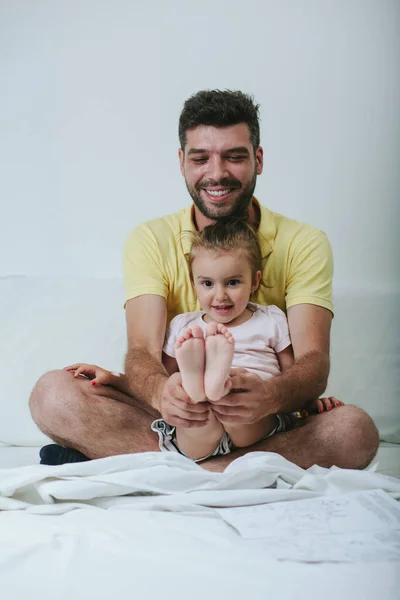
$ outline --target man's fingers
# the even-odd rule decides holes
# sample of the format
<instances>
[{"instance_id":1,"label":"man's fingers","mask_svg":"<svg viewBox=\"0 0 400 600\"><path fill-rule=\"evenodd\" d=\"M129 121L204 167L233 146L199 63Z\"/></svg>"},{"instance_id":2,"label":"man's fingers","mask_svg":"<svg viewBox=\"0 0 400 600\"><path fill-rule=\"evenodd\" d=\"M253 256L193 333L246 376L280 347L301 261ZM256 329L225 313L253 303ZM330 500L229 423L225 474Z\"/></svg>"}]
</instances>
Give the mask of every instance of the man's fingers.
<instances>
[{"instance_id":1,"label":"man's fingers","mask_svg":"<svg viewBox=\"0 0 400 600\"><path fill-rule=\"evenodd\" d=\"M187 404L191 402L190 398L183 388L179 385L177 385L172 388L172 387L168 389L167 394L171 397L179 401Z\"/></svg>"},{"instance_id":2,"label":"man's fingers","mask_svg":"<svg viewBox=\"0 0 400 600\"><path fill-rule=\"evenodd\" d=\"M244 374L238 374L231 376L231 389L235 394L235 390L245 390L247 389L246 382L246 373L242 373Z\"/></svg>"},{"instance_id":3,"label":"man's fingers","mask_svg":"<svg viewBox=\"0 0 400 600\"><path fill-rule=\"evenodd\" d=\"M249 372L246 369L242 368L231 368L230 371L230 376L232 377L236 375L245 375Z\"/></svg>"},{"instance_id":4,"label":"man's fingers","mask_svg":"<svg viewBox=\"0 0 400 600\"><path fill-rule=\"evenodd\" d=\"M192 414L208 414L209 404L204 402L200 403L194 403L189 400L183 400L176 397L171 398L171 404L180 408L180 409Z\"/></svg>"},{"instance_id":5,"label":"man's fingers","mask_svg":"<svg viewBox=\"0 0 400 600\"><path fill-rule=\"evenodd\" d=\"M182 387L178 385L174 389L169 391L170 397L173 397L173 402L178 405L178 403L174 402L176 399L182 408L184 407L191 412L195 412L202 413L207 412L208 408L208 403L203 402L199 403L194 403Z\"/></svg>"},{"instance_id":6,"label":"man's fingers","mask_svg":"<svg viewBox=\"0 0 400 600\"><path fill-rule=\"evenodd\" d=\"M216 408L217 409L220 407L237 407L241 406L246 408L246 394L241 392L236 392L230 393L219 400L211 403L213 410Z\"/></svg>"},{"instance_id":7,"label":"man's fingers","mask_svg":"<svg viewBox=\"0 0 400 600\"><path fill-rule=\"evenodd\" d=\"M208 404L204 403L195 404L173 400L171 404L173 406L180 412L184 413L188 415L195 415L203 418L207 418L209 413L209 408Z\"/></svg>"},{"instance_id":8,"label":"man's fingers","mask_svg":"<svg viewBox=\"0 0 400 600\"><path fill-rule=\"evenodd\" d=\"M225 406L214 403L212 407L213 412L215 413L217 417L221 417L222 418L234 416L237 417L243 421L243 418L247 416L249 412L247 407L243 406Z\"/></svg>"},{"instance_id":9,"label":"man's fingers","mask_svg":"<svg viewBox=\"0 0 400 600\"><path fill-rule=\"evenodd\" d=\"M208 418L208 411L200 413L192 412L186 409L183 409L179 406L175 405L171 411L173 415L186 420L191 420L207 422Z\"/></svg>"},{"instance_id":10,"label":"man's fingers","mask_svg":"<svg viewBox=\"0 0 400 600\"><path fill-rule=\"evenodd\" d=\"M206 425L207 421L199 421L187 420L182 418L176 417L174 417L172 425L176 427L189 428L195 428L202 427Z\"/></svg>"}]
</instances>

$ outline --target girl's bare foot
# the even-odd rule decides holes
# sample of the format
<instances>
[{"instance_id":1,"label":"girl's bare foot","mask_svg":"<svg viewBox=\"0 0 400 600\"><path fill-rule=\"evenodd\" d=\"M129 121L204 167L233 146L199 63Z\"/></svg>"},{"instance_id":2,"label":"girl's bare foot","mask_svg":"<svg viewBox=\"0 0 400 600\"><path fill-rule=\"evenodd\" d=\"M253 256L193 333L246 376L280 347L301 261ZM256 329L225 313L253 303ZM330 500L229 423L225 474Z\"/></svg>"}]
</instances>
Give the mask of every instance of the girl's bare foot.
<instances>
[{"instance_id":1,"label":"girl's bare foot","mask_svg":"<svg viewBox=\"0 0 400 600\"><path fill-rule=\"evenodd\" d=\"M229 389L226 385L229 377L234 350L234 338L228 329L222 324L212 322L207 325L205 342L206 356L206 362L204 378L204 389L206 397L212 401L216 401L228 393Z\"/></svg>"},{"instance_id":2,"label":"girl's bare foot","mask_svg":"<svg viewBox=\"0 0 400 600\"><path fill-rule=\"evenodd\" d=\"M176 358L182 378L182 386L193 402L201 402L205 400L204 381L205 359L205 347L203 333L201 327L197 326L196 327L188 328L183 335L178 338L175 345Z\"/></svg>"}]
</instances>

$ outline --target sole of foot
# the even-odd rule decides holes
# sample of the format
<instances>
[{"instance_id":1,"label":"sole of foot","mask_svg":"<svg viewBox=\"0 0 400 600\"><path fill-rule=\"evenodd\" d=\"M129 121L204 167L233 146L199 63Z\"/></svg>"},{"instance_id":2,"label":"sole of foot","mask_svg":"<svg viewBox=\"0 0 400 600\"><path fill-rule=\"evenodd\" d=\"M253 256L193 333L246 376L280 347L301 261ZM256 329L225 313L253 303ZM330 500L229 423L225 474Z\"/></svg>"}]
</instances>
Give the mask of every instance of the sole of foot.
<instances>
[{"instance_id":1,"label":"sole of foot","mask_svg":"<svg viewBox=\"0 0 400 600\"><path fill-rule=\"evenodd\" d=\"M186 330L184 334L177 340L175 347L176 358L182 378L182 386L194 403L203 402L206 398L204 387L205 353L205 345L203 333L201 327L193 327Z\"/></svg>"},{"instance_id":2,"label":"sole of foot","mask_svg":"<svg viewBox=\"0 0 400 600\"><path fill-rule=\"evenodd\" d=\"M213 322L208 324L206 332L205 346L206 352L206 362L204 380L204 388L206 397L212 401L217 401L229 392L226 386L230 372L234 350L234 339L228 328L221 324Z\"/></svg>"}]
</instances>

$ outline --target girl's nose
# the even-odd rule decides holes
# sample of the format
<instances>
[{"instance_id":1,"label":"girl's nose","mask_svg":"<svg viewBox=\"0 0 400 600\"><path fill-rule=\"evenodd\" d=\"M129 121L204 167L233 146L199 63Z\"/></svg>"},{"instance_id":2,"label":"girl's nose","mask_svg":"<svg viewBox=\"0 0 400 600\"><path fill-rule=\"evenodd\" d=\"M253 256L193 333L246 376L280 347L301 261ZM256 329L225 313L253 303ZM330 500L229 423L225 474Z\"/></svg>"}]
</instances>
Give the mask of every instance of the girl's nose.
<instances>
[{"instance_id":1,"label":"girl's nose","mask_svg":"<svg viewBox=\"0 0 400 600\"><path fill-rule=\"evenodd\" d=\"M215 295L216 300L222 301L222 300L226 299L227 296L226 291L224 286L220 286L216 288Z\"/></svg>"}]
</instances>

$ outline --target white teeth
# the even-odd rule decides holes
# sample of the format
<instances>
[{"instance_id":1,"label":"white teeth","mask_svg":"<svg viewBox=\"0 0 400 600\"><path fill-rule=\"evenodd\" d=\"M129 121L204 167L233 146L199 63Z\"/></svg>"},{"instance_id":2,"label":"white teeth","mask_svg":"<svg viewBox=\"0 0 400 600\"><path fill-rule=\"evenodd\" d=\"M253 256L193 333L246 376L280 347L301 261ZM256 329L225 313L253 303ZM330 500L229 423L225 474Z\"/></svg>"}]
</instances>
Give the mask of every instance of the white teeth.
<instances>
[{"instance_id":1,"label":"white teeth","mask_svg":"<svg viewBox=\"0 0 400 600\"><path fill-rule=\"evenodd\" d=\"M218 191L212 190L206 190L208 194L212 195L213 196L222 196L230 192L232 190L228 189L226 190L222 190Z\"/></svg>"}]
</instances>

